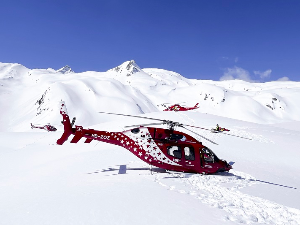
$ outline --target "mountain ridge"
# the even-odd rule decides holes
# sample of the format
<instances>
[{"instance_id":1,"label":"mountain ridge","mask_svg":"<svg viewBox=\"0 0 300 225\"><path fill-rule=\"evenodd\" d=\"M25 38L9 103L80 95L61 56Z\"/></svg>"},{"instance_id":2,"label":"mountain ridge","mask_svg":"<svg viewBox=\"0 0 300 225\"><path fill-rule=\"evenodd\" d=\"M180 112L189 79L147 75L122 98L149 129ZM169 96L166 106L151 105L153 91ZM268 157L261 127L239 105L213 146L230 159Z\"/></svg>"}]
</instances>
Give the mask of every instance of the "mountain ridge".
<instances>
[{"instance_id":1,"label":"mountain ridge","mask_svg":"<svg viewBox=\"0 0 300 225\"><path fill-rule=\"evenodd\" d=\"M134 60L124 62L120 65L105 72L85 72L81 73L71 72L71 66L63 67L67 73L62 73L52 69L29 69L19 64L0 63L0 113L1 117L0 122L1 130L27 130L30 122L59 124L58 106L57 105L60 100L64 99L72 110L85 125L91 125L103 121L96 112L103 111L130 114L152 113L164 110L159 106L163 103L174 103L184 102L188 106L192 106L199 102L199 109L193 111L199 113L204 113L252 122L259 123L277 123L294 121L300 121L300 106L296 103L300 97L300 82L287 81L262 83L251 83L239 80L225 81L199 80L186 78L178 73L162 69L152 68L141 69Z\"/></svg>"}]
</instances>

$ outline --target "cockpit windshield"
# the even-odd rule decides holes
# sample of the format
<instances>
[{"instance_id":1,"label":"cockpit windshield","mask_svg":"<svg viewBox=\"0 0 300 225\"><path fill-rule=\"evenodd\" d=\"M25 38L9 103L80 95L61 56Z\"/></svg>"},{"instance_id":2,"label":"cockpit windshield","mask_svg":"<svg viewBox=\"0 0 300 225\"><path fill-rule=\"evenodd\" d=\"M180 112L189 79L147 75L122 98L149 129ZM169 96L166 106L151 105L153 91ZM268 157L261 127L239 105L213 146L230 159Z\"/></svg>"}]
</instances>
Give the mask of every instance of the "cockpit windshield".
<instances>
[{"instance_id":1,"label":"cockpit windshield","mask_svg":"<svg viewBox=\"0 0 300 225\"><path fill-rule=\"evenodd\" d=\"M217 162L219 161L218 157L214 154L212 150L206 147L203 147L202 149L204 161L208 163L212 163Z\"/></svg>"}]
</instances>

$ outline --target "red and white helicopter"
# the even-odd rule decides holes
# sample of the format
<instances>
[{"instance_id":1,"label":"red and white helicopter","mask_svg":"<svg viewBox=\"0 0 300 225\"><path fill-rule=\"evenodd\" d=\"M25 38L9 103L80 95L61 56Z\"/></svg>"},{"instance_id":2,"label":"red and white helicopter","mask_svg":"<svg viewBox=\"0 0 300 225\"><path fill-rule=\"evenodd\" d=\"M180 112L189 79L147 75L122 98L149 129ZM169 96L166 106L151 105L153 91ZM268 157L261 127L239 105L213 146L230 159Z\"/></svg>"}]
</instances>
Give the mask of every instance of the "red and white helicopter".
<instances>
[{"instance_id":1,"label":"red and white helicopter","mask_svg":"<svg viewBox=\"0 0 300 225\"><path fill-rule=\"evenodd\" d=\"M105 113L108 114L135 117L157 121L156 123L130 126L135 128L120 132L101 131L93 129L86 129L81 126L76 126L73 128L64 102L61 102L61 106L60 113L63 118L64 132L59 140L57 140L57 144L61 145L72 135L74 135L70 143L77 143L81 138L85 138L84 143L90 143L94 140L108 143L123 147L128 150L143 161L149 164L162 169L181 172L208 174L226 171L228 171L233 167L224 160L220 159L214 154L212 150L205 146L193 137L185 133L175 130L175 127L180 127L200 136L201 137L210 142L216 144L216 143L185 127L190 127L204 129L210 131L209 129L187 125L172 121L146 117L111 113ZM161 128L147 127L151 125L167 125L167 129Z\"/></svg>"},{"instance_id":2,"label":"red and white helicopter","mask_svg":"<svg viewBox=\"0 0 300 225\"><path fill-rule=\"evenodd\" d=\"M55 127L49 124L43 126L41 125L33 125L31 122L31 127L32 129L36 128L39 129L43 129L49 132L49 131L52 132L57 130Z\"/></svg>"},{"instance_id":3,"label":"red and white helicopter","mask_svg":"<svg viewBox=\"0 0 300 225\"><path fill-rule=\"evenodd\" d=\"M160 104L166 108L162 111L186 111L196 109L200 107L198 107L199 103L195 104L196 105L192 107L188 107L180 105L179 103L171 105L172 106L169 106L165 105L169 103L162 103L164 104Z\"/></svg>"}]
</instances>

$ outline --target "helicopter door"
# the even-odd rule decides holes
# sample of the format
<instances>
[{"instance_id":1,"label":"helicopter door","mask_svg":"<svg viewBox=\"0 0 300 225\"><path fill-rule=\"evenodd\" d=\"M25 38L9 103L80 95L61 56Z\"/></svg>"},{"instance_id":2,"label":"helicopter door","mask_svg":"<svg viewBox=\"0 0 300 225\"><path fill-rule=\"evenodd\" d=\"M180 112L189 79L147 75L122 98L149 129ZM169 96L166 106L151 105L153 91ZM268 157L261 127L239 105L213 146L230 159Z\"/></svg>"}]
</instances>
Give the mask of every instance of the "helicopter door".
<instances>
[{"instance_id":1,"label":"helicopter door","mask_svg":"<svg viewBox=\"0 0 300 225\"><path fill-rule=\"evenodd\" d=\"M171 160L177 163L181 163L182 155L182 151L180 146L168 146L167 149L168 156L169 154L173 159Z\"/></svg>"},{"instance_id":2,"label":"helicopter door","mask_svg":"<svg viewBox=\"0 0 300 225\"><path fill-rule=\"evenodd\" d=\"M195 162L194 164L195 158L195 152L193 147L191 146L184 146L183 149L184 154L184 158L185 166L190 167L194 167L195 165L194 166Z\"/></svg>"},{"instance_id":3,"label":"helicopter door","mask_svg":"<svg viewBox=\"0 0 300 225\"><path fill-rule=\"evenodd\" d=\"M191 146L179 145L181 146L175 145L171 146L169 146L167 147L167 151L168 155L170 155L172 159L171 160L184 166L192 168L195 167L195 152L193 147Z\"/></svg>"}]
</instances>

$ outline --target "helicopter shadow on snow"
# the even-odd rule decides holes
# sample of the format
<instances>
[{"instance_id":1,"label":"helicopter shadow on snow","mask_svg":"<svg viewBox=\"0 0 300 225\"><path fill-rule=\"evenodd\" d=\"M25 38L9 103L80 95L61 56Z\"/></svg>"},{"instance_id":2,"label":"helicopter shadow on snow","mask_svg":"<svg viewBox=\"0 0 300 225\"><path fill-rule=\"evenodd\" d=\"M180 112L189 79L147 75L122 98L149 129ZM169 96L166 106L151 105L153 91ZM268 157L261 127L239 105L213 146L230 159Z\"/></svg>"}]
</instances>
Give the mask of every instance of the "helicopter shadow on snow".
<instances>
[{"instance_id":1,"label":"helicopter shadow on snow","mask_svg":"<svg viewBox=\"0 0 300 225\"><path fill-rule=\"evenodd\" d=\"M293 187L285 185L275 183L266 181L259 180L255 179L254 181L261 182L261 183L273 185L286 188L298 190L297 189L296 187Z\"/></svg>"},{"instance_id":2,"label":"helicopter shadow on snow","mask_svg":"<svg viewBox=\"0 0 300 225\"><path fill-rule=\"evenodd\" d=\"M110 167L106 169L102 169L101 171L99 170L94 171L96 172L91 172L87 174L96 174L101 172L102 173L114 173L110 175L113 175L128 174L128 171L130 174L130 171L148 171L152 173L150 174L157 173L166 173L168 172L164 169L159 168L141 167L135 167L131 168L126 166L128 165L117 165L114 167ZM116 168L117 167L119 168Z\"/></svg>"},{"instance_id":3,"label":"helicopter shadow on snow","mask_svg":"<svg viewBox=\"0 0 300 225\"><path fill-rule=\"evenodd\" d=\"M295 189L295 190L298 188L294 187L285 185L272 182L260 180L258 179L248 179L249 181L258 182L265 184L266 184L282 187L291 189ZM238 179L243 180L247 180L247 179L232 173L228 172L223 172L215 175L230 176L232 176L237 178ZM230 165L232 165L236 162L229 162Z\"/></svg>"},{"instance_id":4,"label":"helicopter shadow on snow","mask_svg":"<svg viewBox=\"0 0 300 225\"><path fill-rule=\"evenodd\" d=\"M262 180L258 179L247 179L241 176L234 174L230 172L219 172L221 173L217 173L214 175L234 177L240 180L248 180L254 182L259 182L265 184L273 185L275 186L287 188L292 189L298 189L295 187L285 185L272 182ZM230 161L229 164L232 166L235 162Z\"/></svg>"},{"instance_id":5,"label":"helicopter shadow on snow","mask_svg":"<svg viewBox=\"0 0 300 225\"><path fill-rule=\"evenodd\" d=\"M299 188L282 184L274 183L275 182L266 181L258 179L248 179L244 177L240 176L230 172L224 171L226 172L219 172L214 174L210 174L202 175L204 174L199 174L197 175L206 176L215 176L226 177L230 177L234 178L238 180L241 180L253 182L258 182L264 184L276 186L285 188L297 190ZM190 173L184 173L172 172L174 173L170 174L172 176L165 177L162 179L175 179L188 178L195 175L196 174ZM175 174L176 176L173 175Z\"/></svg>"},{"instance_id":6,"label":"helicopter shadow on snow","mask_svg":"<svg viewBox=\"0 0 300 225\"><path fill-rule=\"evenodd\" d=\"M280 184L268 181L257 179L248 179L238 175L228 172L222 172L214 174L216 176L221 176L234 177L239 180L242 180L254 182L258 182L264 184L266 184L276 186L286 188L297 190L299 188L295 187L289 186L288 185Z\"/></svg>"},{"instance_id":7,"label":"helicopter shadow on snow","mask_svg":"<svg viewBox=\"0 0 300 225\"><path fill-rule=\"evenodd\" d=\"M114 173L111 175L129 174L126 172L131 171L149 171L152 175L156 173L163 173L168 174L171 176L166 176L161 179L177 179L188 178L195 175L195 173L187 173L175 172L167 171L167 170L155 167L156 168L146 167L135 167L131 168L126 165L116 165L117 168L110 167L106 169L102 169L101 171L98 170L94 172L87 174L96 174L100 172L105 172L103 173L112 172ZM237 178L235 179L242 180L255 182L259 182L265 184L292 189L297 190L297 188L295 187L290 186L276 183L257 179L248 179L230 172L217 172L219 173L211 174L202 175L204 174L199 174L197 175L206 176L213 176L230 177ZM234 162L229 162L230 166L234 164Z\"/></svg>"},{"instance_id":8,"label":"helicopter shadow on snow","mask_svg":"<svg viewBox=\"0 0 300 225\"><path fill-rule=\"evenodd\" d=\"M232 173L228 172L220 172L222 173L217 173L213 175L229 176L234 177L240 180L250 181L253 182L257 182L265 184L272 185L276 186L281 187L292 189L298 190L296 189L298 188L290 186L276 183L268 181L266 181L258 179L248 179Z\"/></svg>"},{"instance_id":9,"label":"helicopter shadow on snow","mask_svg":"<svg viewBox=\"0 0 300 225\"><path fill-rule=\"evenodd\" d=\"M243 180L248 181L257 182L265 184L272 185L285 188L297 190L298 188L286 185L276 183L257 179L248 179L232 173L228 172L217 172L219 173L211 174L202 175L204 174L199 174L197 175L206 176L216 176L229 177L233 177L239 180ZM182 173L176 172L176 176L174 176L175 173L169 175L171 176L164 177L161 179L176 179L189 178L195 175L194 173Z\"/></svg>"},{"instance_id":10,"label":"helicopter shadow on snow","mask_svg":"<svg viewBox=\"0 0 300 225\"><path fill-rule=\"evenodd\" d=\"M87 173L90 174L96 174L100 172L109 173L114 173L111 175L129 174L126 172L135 171L149 171L152 175L156 173L170 174L169 175L171 176L166 176L162 179L171 179L188 178L198 173L189 173L170 171L161 168L155 167L129 167L126 165L115 165L117 166L106 168L108 169L96 170L95 172ZM228 176L236 176L236 175L226 172L220 172L213 175ZM230 165L232 165L235 163L233 162L229 162ZM206 176L208 175L210 174L206 174ZM201 174L199 175L204 175L202 174Z\"/></svg>"},{"instance_id":11,"label":"helicopter shadow on snow","mask_svg":"<svg viewBox=\"0 0 300 225\"><path fill-rule=\"evenodd\" d=\"M169 174L173 176L164 177L163 179L186 178L188 178L192 176L197 175L204 176L202 175L209 176L217 176L215 175L222 176L237 176L233 174L228 172L220 172L213 174L204 174L194 173L172 172L170 171ZM235 162L230 161L228 164L232 166Z\"/></svg>"}]
</instances>

